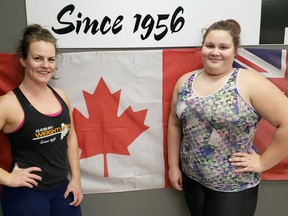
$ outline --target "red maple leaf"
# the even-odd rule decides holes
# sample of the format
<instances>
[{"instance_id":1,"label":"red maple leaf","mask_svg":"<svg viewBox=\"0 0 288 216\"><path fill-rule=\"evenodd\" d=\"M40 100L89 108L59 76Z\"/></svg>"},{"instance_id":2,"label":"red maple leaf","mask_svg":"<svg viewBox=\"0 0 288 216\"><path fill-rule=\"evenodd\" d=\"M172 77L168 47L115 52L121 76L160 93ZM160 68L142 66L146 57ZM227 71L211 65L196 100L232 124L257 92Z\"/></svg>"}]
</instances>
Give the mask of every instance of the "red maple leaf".
<instances>
[{"instance_id":1,"label":"red maple leaf","mask_svg":"<svg viewBox=\"0 0 288 216\"><path fill-rule=\"evenodd\" d=\"M145 117L146 119L147 109L134 113L130 105L118 118L117 114L121 90L117 91L112 95L103 79L101 78L93 95L84 91L83 92L89 116L88 118L87 118L75 108L73 111L73 116L75 123L75 127L78 137L79 147L82 151L80 157L80 159L86 158L100 154L104 154L104 177L108 177L108 168L106 154L111 153L125 155L129 155L128 146L142 133L150 127L144 125Z\"/></svg>"}]
</instances>

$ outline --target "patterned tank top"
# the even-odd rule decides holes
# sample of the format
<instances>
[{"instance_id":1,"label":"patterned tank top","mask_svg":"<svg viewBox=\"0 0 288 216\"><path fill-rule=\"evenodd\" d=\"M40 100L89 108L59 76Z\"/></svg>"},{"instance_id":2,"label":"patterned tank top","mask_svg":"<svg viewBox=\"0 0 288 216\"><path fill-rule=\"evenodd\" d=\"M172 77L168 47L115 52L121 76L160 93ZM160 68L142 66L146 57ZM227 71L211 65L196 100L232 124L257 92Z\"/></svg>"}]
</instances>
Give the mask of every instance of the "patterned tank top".
<instances>
[{"instance_id":1,"label":"patterned tank top","mask_svg":"<svg viewBox=\"0 0 288 216\"><path fill-rule=\"evenodd\" d=\"M207 187L213 190L227 192L235 192L256 186L260 180L260 174L250 172L240 173L235 173L236 167L233 167L228 160L236 152L249 152L250 148L256 149L252 142L259 122L261 117L256 111L239 93L237 89L237 79L240 69L233 69L231 75L220 89L211 95L203 97L197 95L193 90L193 80L199 75L201 70L194 72L184 84L179 91L176 111L177 116L182 123L183 133L180 152L182 169L185 174Z\"/></svg>"}]
</instances>

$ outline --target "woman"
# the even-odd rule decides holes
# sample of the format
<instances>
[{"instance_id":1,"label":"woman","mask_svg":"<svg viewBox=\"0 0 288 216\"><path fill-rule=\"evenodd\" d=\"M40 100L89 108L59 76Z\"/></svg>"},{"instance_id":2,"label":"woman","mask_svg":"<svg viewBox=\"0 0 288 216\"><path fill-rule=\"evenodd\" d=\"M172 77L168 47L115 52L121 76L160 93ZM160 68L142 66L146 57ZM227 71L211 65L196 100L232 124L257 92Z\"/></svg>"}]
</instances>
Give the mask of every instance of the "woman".
<instances>
[{"instance_id":1,"label":"woman","mask_svg":"<svg viewBox=\"0 0 288 216\"><path fill-rule=\"evenodd\" d=\"M6 133L11 144L11 150L12 160L11 173L0 168L0 183L4 185L1 196L2 211L4 215L35 215L39 216L62 215L76 216L81 215L80 204L83 198L81 188L77 138L74 127L68 97L60 88L53 88L48 85L49 80L53 77L56 66L56 57L57 51L56 40L50 32L39 25L33 24L26 28L17 50L20 62L24 69L24 78L20 85L15 89L0 97L0 129ZM67 177L69 166L71 173L70 182Z\"/></svg>"},{"instance_id":2,"label":"woman","mask_svg":"<svg viewBox=\"0 0 288 216\"><path fill-rule=\"evenodd\" d=\"M168 150L169 178L172 185L175 189L184 191L185 199L191 215L196 216L253 216L256 208L260 173L271 168L282 160L288 154L288 101L285 95L272 83L257 72L241 69L233 68L232 64L240 43L240 25L234 20L227 20L214 23L204 32L202 46L202 54L203 68L183 75L177 82L174 89L171 105L171 110L168 127ZM265 152L260 156L254 150L253 140L257 126L261 117L270 122L276 129L273 139Z\"/></svg>"}]
</instances>

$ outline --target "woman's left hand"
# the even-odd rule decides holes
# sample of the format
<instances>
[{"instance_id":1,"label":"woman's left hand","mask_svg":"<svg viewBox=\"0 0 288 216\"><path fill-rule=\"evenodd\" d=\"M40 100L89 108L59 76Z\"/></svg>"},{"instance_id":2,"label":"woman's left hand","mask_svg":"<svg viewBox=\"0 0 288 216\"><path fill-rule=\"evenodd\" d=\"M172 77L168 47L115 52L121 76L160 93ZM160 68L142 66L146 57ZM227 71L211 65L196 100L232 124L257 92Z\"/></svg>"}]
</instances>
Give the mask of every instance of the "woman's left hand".
<instances>
[{"instance_id":1,"label":"woman's left hand","mask_svg":"<svg viewBox=\"0 0 288 216\"><path fill-rule=\"evenodd\" d=\"M64 194L64 198L66 199L68 197L69 193L73 193L74 197L74 200L68 205L75 206L79 206L83 199L83 196L81 187L81 183L79 181L73 180L73 177L70 181Z\"/></svg>"},{"instance_id":2,"label":"woman's left hand","mask_svg":"<svg viewBox=\"0 0 288 216\"><path fill-rule=\"evenodd\" d=\"M251 153L241 153L243 152L234 153L230 159L229 160L231 163L231 165L236 167L238 168L234 171L237 173L248 172L262 173L263 169L261 165L260 155L258 155L252 148L250 152Z\"/></svg>"}]
</instances>

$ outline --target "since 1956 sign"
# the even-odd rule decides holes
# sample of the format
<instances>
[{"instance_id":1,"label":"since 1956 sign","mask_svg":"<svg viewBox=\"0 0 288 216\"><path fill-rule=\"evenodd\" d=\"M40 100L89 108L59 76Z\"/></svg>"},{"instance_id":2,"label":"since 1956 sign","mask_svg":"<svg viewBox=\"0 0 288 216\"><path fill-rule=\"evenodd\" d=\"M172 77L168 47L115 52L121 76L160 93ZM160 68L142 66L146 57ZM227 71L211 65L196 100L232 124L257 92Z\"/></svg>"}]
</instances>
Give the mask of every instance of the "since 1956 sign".
<instances>
[{"instance_id":1,"label":"since 1956 sign","mask_svg":"<svg viewBox=\"0 0 288 216\"><path fill-rule=\"evenodd\" d=\"M58 39L59 48L137 48L141 47L145 48L166 47L188 47L199 46L201 43L201 33L202 29L207 27L214 22L223 19L235 19L240 23L242 30L242 44L247 45L259 45L261 9L261 0L218 0L217 2L213 0L204 0L200 1L192 0L148 0L144 1L126 0L117 1L115 0L96 1L90 0L63 0L59 1L55 0L46 1L32 0L26 0L27 24L37 23L49 28Z\"/></svg>"}]
</instances>

